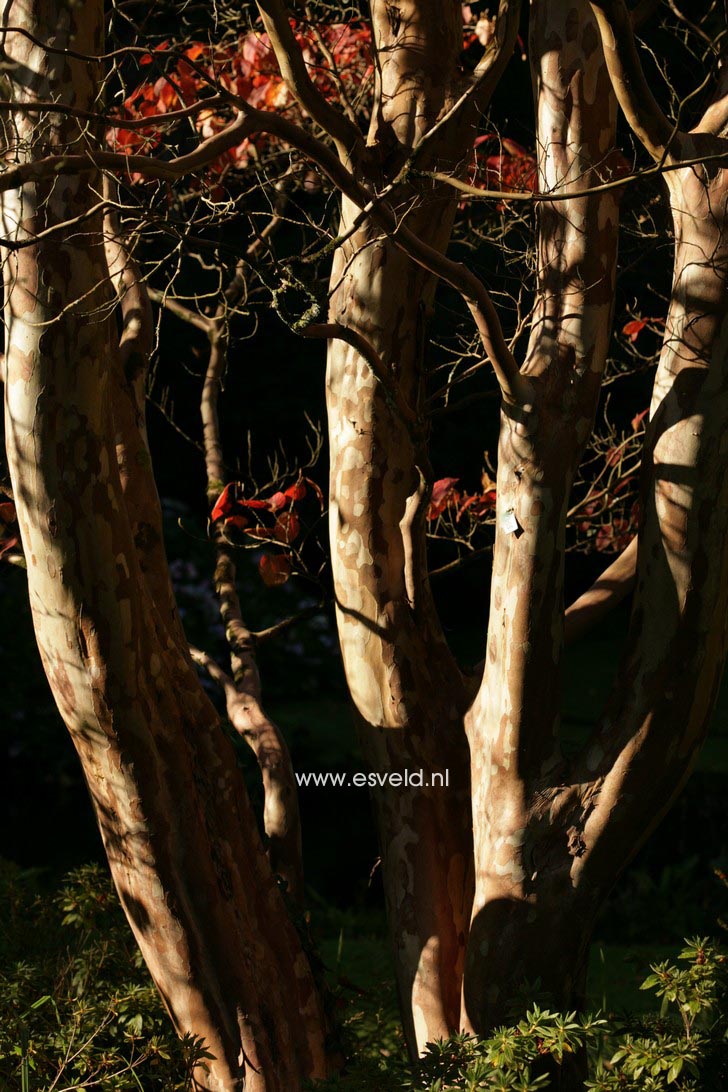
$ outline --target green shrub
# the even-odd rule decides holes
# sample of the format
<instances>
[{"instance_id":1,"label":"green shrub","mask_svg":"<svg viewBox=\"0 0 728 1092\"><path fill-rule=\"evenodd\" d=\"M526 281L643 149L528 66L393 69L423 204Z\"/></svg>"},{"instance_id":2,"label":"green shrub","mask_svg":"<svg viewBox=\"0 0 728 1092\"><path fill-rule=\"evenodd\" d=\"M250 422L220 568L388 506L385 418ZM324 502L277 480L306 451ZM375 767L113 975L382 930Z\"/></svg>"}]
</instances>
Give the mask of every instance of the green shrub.
<instances>
[{"instance_id":1,"label":"green shrub","mask_svg":"<svg viewBox=\"0 0 728 1092\"><path fill-rule=\"evenodd\" d=\"M447 1092L454 1089L464 1092L537 1092L558 1088L557 1072L563 1063L587 1055L591 1076L583 1086L591 1092L721 1092L728 1089L728 961L718 946L705 938L688 940L675 965L665 962L653 965L642 987L656 995L656 1012L638 1019L622 1016L562 1014L532 1004L524 1018L510 1026L496 1029L489 1038L478 1040L465 1035L430 1044L421 1062L414 1068L401 1054L379 1057L353 1054L349 1071L315 1088L356 1092L385 1088L393 1092Z\"/></svg>"},{"instance_id":2,"label":"green shrub","mask_svg":"<svg viewBox=\"0 0 728 1092\"><path fill-rule=\"evenodd\" d=\"M38 877L0 861L0 1020L0 1089L4 1092L61 1092L66 1089L143 1090L147 1092L176 1092L191 1088L190 1073L195 1060L203 1054L200 1043L178 1039L142 961L106 871L89 865L70 874L59 892L49 897L38 891Z\"/></svg>"},{"instance_id":3,"label":"green shrub","mask_svg":"<svg viewBox=\"0 0 728 1092\"><path fill-rule=\"evenodd\" d=\"M72 1089L101 1089L111 1092L180 1092L191 1087L191 1067L205 1055L200 1042L178 1039L141 960L106 871L95 865L72 872L57 893L44 892L38 875L0 863L0 1092L61 1092ZM654 963L642 987L655 997L655 1012L640 1018L559 1014L543 1002L531 1003L525 1017L479 1041L464 1035L430 1045L424 1058L414 1067L406 1058L401 1033L385 992L338 985L333 991L335 1010L341 1013L349 1060L345 1069L332 1080L315 1085L317 1092L448 1092L540 1092L558 1088L558 1069L564 1061L588 1057L591 1076L584 1086L592 1092L717 1092L728 1087L728 961L717 944L699 937L688 942L675 963Z\"/></svg>"}]
</instances>

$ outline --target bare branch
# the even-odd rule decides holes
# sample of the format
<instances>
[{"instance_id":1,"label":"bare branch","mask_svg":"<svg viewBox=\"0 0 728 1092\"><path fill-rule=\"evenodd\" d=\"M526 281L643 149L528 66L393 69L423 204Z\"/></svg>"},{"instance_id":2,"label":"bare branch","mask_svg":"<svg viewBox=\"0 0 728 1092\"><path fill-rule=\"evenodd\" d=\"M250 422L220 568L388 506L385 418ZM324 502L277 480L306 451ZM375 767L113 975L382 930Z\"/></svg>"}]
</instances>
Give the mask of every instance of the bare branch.
<instances>
[{"instance_id":1,"label":"bare branch","mask_svg":"<svg viewBox=\"0 0 728 1092\"><path fill-rule=\"evenodd\" d=\"M198 170L255 132L268 132L291 144L313 160L340 191L362 209L366 209L373 222L382 227L404 253L447 283L462 295L478 328L485 351L493 367L505 399L523 404L530 400L530 384L520 374L517 363L506 343L496 311L482 282L470 271L423 242L401 222L392 208L378 198L373 201L369 192L326 145L300 126L279 115L253 108L244 100L232 95L230 99L240 110L234 121L222 131L204 140L194 151L166 162L139 155L126 156L105 152L83 155L49 156L42 160L11 167L0 175L0 193L53 175L92 171L100 168L124 170L171 181Z\"/></svg>"},{"instance_id":2,"label":"bare branch","mask_svg":"<svg viewBox=\"0 0 728 1092\"><path fill-rule=\"evenodd\" d=\"M157 113L139 118L122 118L118 116L108 116L50 100L26 102L15 102L11 100L0 100L0 113L55 114L96 122L120 129L131 130L150 129L160 125L169 125L193 116L198 113L225 105L228 100L225 96L216 94L199 100L185 107L165 113Z\"/></svg>"},{"instance_id":3,"label":"bare branch","mask_svg":"<svg viewBox=\"0 0 728 1092\"><path fill-rule=\"evenodd\" d=\"M224 688L228 716L232 725L253 749L261 771L264 790L264 820L272 868L286 880L291 898L300 905L303 899L303 869L300 826L295 779L289 753L283 735L263 710L260 677L255 656L255 638L245 624L236 585L236 566L221 527L213 525L212 533L216 554L214 581L230 655L232 677L205 664L206 669ZM246 289L241 261L213 318L206 321L206 331L210 340L210 353L200 403L206 468L208 501L212 506L222 487L225 473L218 413L218 401L221 379L227 364L227 331L228 309L236 304ZM260 237L251 244L249 252L260 246ZM268 226L271 231L278 218L275 213Z\"/></svg>"},{"instance_id":4,"label":"bare branch","mask_svg":"<svg viewBox=\"0 0 728 1092\"><path fill-rule=\"evenodd\" d=\"M665 163L660 162L637 172L578 190L537 192L533 191L498 191L485 189L474 186L443 172L419 172L423 177L427 177L476 199L495 200L502 202L515 202L528 205L555 204L609 192L658 175L666 175L690 166L713 163L722 165L728 158L728 151L716 151L697 156L676 157ZM721 106L721 113L728 116L728 96ZM699 126L700 131L707 131L707 113L705 127ZM710 119L718 126L717 114ZM721 125L726 123L721 117Z\"/></svg>"},{"instance_id":5,"label":"bare branch","mask_svg":"<svg viewBox=\"0 0 728 1092\"><path fill-rule=\"evenodd\" d=\"M637 50L629 12L622 0L591 0L591 6L598 23L609 74L619 103L632 130L655 161L670 161L671 146L676 136L674 128L657 103L645 77Z\"/></svg>"},{"instance_id":6,"label":"bare branch","mask_svg":"<svg viewBox=\"0 0 728 1092\"><path fill-rule=\"evenodd\" d=\"M148 292L150 299L164 308L184 322L194 326L209 335L212 326L213 320L181 304L179 300L164 291L149 287Z\"/></svg>"},{"instance_id":7,"label":"bare branch","mask_svg":"<svg viewBox=\"0 0 728 1092\"><path fill-rule=\"evenodd\" d=\"M139 173L143 176L168 181L174 181L207 165L257 131L253 119L259 115L261 120L266 112L256 112L248 116L240 110L235 118L226 128L204 140L191 152L166 162L141 155L128 155L97 150L83 154L55 155L13 166L0 173L0 192L18 188L29 182L37 182L57 175L86 173L102 170L118 171L127 174Z\"/></svg>"},{"instance_id":8,"label":"bare branch","mask_svg":"<svg viewBox=\"0 0 728 1092\"><path fill-rule=\"evenodd\" d=\"M325 603L321 602L305 608L288 617L284 618L263 630L251 632L251 636L256 645L279 636L282 633L301 622L315 616L320 613Z\"/></svg>"},{"instance_id":9,"label":"bare branch","mask_svg":"<svg viewBox=\"0 0 728 1092\"><path fill-rule=\"evenodd\" d=\"M565 625L564 636L566 644L573 643L591 631L597 623L626 597L634 588L636 569L638 540L635 536L626 548L599 577L592 586L567 608L565 615Z\"/></svg>"},{"instance_id":10,"label":"bare branch","mask_svg":"<svg viewBox=\"0 0 728 1092\"><path fill-rule=\"evenodd\" d=\"M344 114L327 102L311 80L301 50L293 32L288 13L281 0L258 0L257 5L270 40L284 81L302 108L334 141L342 160L347 161L364 153L365 145L358 127Z\"/></svg>"},{"instance_id":11,"label":"bare branch","mask_svg":"<svg viewBox=\"0 0 728 1092\"><path fill-rule=\"evenodd\" d=\"M278 729L267 717L256 700L248 694L205 651L192 647L190 651L193 659L223 691L227 716L233 728L252 749L260 767L264 789L264 826L268 840L268 849L272 868L287 883L287 893L294 904L300 906L303 899L303 879L300 828L296 786L288 749Z\"/></svg>"}]
</instances>

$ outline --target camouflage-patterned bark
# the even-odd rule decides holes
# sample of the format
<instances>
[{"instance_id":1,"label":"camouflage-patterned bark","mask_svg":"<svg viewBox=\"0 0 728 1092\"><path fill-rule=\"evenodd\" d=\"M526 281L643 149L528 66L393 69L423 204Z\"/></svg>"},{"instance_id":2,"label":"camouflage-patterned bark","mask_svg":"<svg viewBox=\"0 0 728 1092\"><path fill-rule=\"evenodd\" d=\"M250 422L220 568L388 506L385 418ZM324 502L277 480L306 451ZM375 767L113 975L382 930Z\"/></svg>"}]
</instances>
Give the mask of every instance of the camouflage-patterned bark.
<instances>
[{"instance_id":1,"label":"camouflage-patterned bark","mask_svg":"<svg viewBox=\"0 0 728 1092\"><path fill-rule=\"evenodd\" d=\"M133 354L123 352L129 371L123 375L112 314L116 301L109 276L99 202L100 178L61 176L3 195L3 236L15 243L5 250L6 329L5 426L9 461L28 570L30 599L38 643L52 692L80 756L120 899L154 978L178 1029L204 1038L212 1059L197 1071L198 1087L214 1091L298 1089L303 1076L325 1072L322 1014L310 970L264 854L233 752L196 678L174 608L159 535L161 525L134 387ZM17 0L4 9L5 25L22 28L3 39L14 96L20 101L52 100L88 111L94 108L101 75L98 65L61 52L66 45L81 55L102 53L100 2L77 7L48 0ZM14 143L27 160L94 145L94 132L61 114L35 116L18 110Z\"/></svg>"},{"instance_id":2,"label":"camouflage-patterned bark","mask_svg":"<svg viewBox=\"0 0 728 1092\"><path fill-rule=\"evenodd\" d=\"M635 597L627 647L609 706L584 750L568 762L558 746L558 671L562 641L561 584L564 506L575 457L590 426L610 321L616 214L610 193L557 204L541 224L541 302L523 372L532 382L531 404L505 408L499 466L499 514L514 513L518 529L499 528L495 554L488 648L483 686L468 719L473 764L476 890L465 977L463 1024L480 1032L502 1018L518 980L539 978L563 1006L583 999L586 951L595 914L621 870L663 815L686 778L708 725L726 652L727 523L725 422L728 174L719 160L728 150L725 138L728 101L722 87L696 131L681 134L659 113L636 60L627 11L622 3L594 3L601 40L583 5L542 4L534 8L532 51L541 69L539 119L544 150L559 172L563 148L574 147L581 170L605 156L612 138L609 80L635 132L658 162L664 162L676 236L674 282L645 448ZM672 169L705 156L716 163ZM581 1088L578 1072L564 1078ZM559 318L553 336L550 316Z\"/></svg>"},{"instance_id":3,"label":"camouflage-patterned bark","mask_svg":"<svg viewBox=\"0 0 728 1092\"><path fill-rule=\"evenodd\" d=\"M327 382L331 460L330 533L339 635L346 674L367 759L376 771L449 771L450 787L382 788L375 791L385 889L406 1033L413 1052L458 1027L464 952L473 886L467 745L462 726L468 693L436 617L427 575L424 525L431 487L424 404L427 323L437 280L380 233L379 225L365 222L337 252L332 275L331 322L342 324L364 336L404 398L406 414L357 349L338 340L330 343ZM453 107L465 86L458 64L463 41L459 3L373 4L374 43L381 59L368 142L369 186L397 171L428 132ZM396 212L419 239L441 254L448 245L455 209L454 199L441 190L419 198L405 188L399 195ZM468 162L475 134L473 103L453 125L444 126L418 165L454 172ZM344 199L340 233L353 228L359 210ZM504 64L516 33L513 13L505 28Z\"/></svg>"},{"instance_id":4,"label":"camouflage-patterned bark","mask_svg":"<svg viewBox=\"0 0 728 1092\"><path fill-rule=\"evenodd\" d=\"M643 78L623 0L534 0L530 15L542 191L557 199L541 204L537 302L526 359L520 371L505 345L492 304L471 273L444 258L454 211L450 190L401 173L405 165L456 174L472 150L476 108L487 102L494 80L474 84L462 110L460 3L375 1L372 12L378 61L376 101L367 145L315 97L300 58L281 64L301 103L336 142L340 161L308 132L279 117L268 129L312 157L346 193L332 284L328 381L333 572L343 659L367 757L378 772L450 770L449 788L381 789L376 798L387 899L410 1049L461 1028L483 1032L500 1020L521 981L539 979L563 1007L581 1002L591 925L606 892L679 790L707 727L725 657L728 586L728 374L727 94L724 79L697 129L683 134L662 115ZM119 894L148 964L178 1028L203 1037L214 1058L197 1080L206 1089L296 1090L303 1075L324 1073L323 1018L307 962L285 913L233 757L195 675L170 588L143 420L143 302L132 308L117 352L112 281L124 283L118 249L103 228L97 176L60 175L56 170L2 197L7 338L6 435L38 641L53 693L81 757ZM674 283L645 447L640 540L613 569L637 581L628 645L609 707L583 751L567 761L559 743L565 512L574 471L593 421L612 319L618 212L617 191L583 192L610 175L616 100L655 161L665 166L676 236ZM496 536L487 655L474 704L440 628L427 579L424 525L431 481L424 400L426 324L438 273L462 291L503 389ZM43 98L93 111L99 72L83 55L100 53L101 7L16 0L5 9L6 24L26 29L4 37L14 95L21 103ZM96 147L93 131L60 114L18 111L13 139L26 162ZM275 0L261 4L279 58L294 46L285 8ZM514 39L518 9L502 0L492 72L495 79ZM580 1086L578 1069L562 1080Z\"/></svg>"},{"instance_id":5,"label":"camouflage-patterned bark","mask_svg":"<svg viewBox=\"0 0 728 1092\"><path fill-rule=\"evenodd\" d=\"M523 373L531 387L526 402L503 406L497 477L498 505L487 649L482 685L467 720L472 762L476 889L465 982L463 1024L479 1031L501 1020L519 981L540 979L567 1006L582 997L590 922L577 923L568 893L572 866L581 844L555 816L543 816L543 799L564 776L559 744L561 654L563 645L563 584L566 510L571 484L583 446L592 429L611 330L618 226L618 200L614 193L569 198L608 177L614 148L616 107L595 21L586 3L540 0L532 5L530 52L534 79L540 190L567 198L540 207L538 293Z\"/></svg>"}]
</instances>

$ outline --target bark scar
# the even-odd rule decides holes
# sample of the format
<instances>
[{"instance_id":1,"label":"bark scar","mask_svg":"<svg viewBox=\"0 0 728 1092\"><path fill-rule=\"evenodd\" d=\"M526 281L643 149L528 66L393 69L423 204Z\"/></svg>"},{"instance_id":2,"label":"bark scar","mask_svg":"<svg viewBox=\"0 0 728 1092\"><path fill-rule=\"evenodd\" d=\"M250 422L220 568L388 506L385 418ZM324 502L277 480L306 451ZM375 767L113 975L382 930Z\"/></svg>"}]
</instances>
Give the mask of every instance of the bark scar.
<instances>
[{"instance_id":1,"label":"bark scar","mask_svg":"<svg viewBox=\"0 0 728 1092\"><path fill-rule=\"evenodd\" d=\"M569 854L573 857L577 858L582 856L586 850L586 843L582 833L577 827L572 826L567 829L567 846Z\"/></svg>"},{"instance_id":2,"label":"bark scar","mask_svg":"<svg viewBox=\"0 0 728 1092\"><path fill-rule=\"evenodd\" d=\"M402 19L401 9L397 6L393 4L386 5L386 10L393 36L396 37L399 33L401 27Z\"/></svg>"}]
</instances>

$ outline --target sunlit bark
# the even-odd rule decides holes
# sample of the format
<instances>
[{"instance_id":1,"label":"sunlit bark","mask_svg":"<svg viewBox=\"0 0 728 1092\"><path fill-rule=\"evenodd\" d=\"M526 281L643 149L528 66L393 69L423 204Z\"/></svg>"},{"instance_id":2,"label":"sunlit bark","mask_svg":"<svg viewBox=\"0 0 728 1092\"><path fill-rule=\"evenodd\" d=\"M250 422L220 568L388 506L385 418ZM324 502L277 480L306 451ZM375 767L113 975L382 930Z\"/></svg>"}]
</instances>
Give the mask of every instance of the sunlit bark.
<instances>
[{"instance_id":1,"label":"sunlit bark","mask_svg":"<svg viewBox=\"0 0 728 1092\"><path fill-rule=\"evenodd\" d=\"M412 1051L457 1029L466 934L472 896L472 857L467 746L462 725L468 694L437 619L427 577L425 523L431 484L424 413L426 332L436 284L432 273L410 259L376 224L364 223L337 252L332 274L331 320L366 338L396 386L398 399L355 345L336 340L330 342L327 387L331 457L330 533L340 645L365 755L375 771L449 771L450 787L382 788L375 792L385 890L406 1034ZM475 134L473 104L455 113L466 86L457 68L462 36L459 4L409 3L393 9L383 3L373 5L375 44L382 58L368 142L371 157L380 171L397 169L441 119L445 119L419 166L457 170L468 160ZM455 210L454 197L438 191L423 200L404 190L395 209L411 234L439 255L447 248ZM350 232L357 222L358 208L345 198L339 234ZM515 21L503 7L504 64L514 37Z\"/></svg>"},{"instance_id":2,"label":"sunlit bark","mask_svg":"<svg viewBox=\"0 0 728 1092\"><path fill-rule=\"evenodd\" d=\"M198 1087L227 1092L241 1088L289 1092L307 1075L325 1073L322 1013L311 973L264 853L236 760L182 645L161 550L148 549L150 528L161 529L131 373L123 374L115 343L112 293L100 213L85 216L97 200L98 178L62 176L3 195L3 237L31 244L5 252L7 334L5 420L7 449L28 570L30 599L38 643L52 692L79 754L119 896L154 979L178 1029L202 1038L212 1058L196 1072ZM51 97L92 110L100 83L98 66L46 51L18 32L4 38L18 97ZM21 1L8 6L3 17L41 42L70 43L80 52L101 53L102 7ZM41 127L25 114L18 118L18 143L29 160L94 141L73 119L50 115ZM59 230L33 245L33 237L55 226ZM62 226L77 215L85 217L81 227Z\"/></svg>"},{"instance_id":3,"label":"sunlit bark","mask_svg":"<svg viewBox=\"0 0 728 1092\"><path fill-rule=\"evenodd\" d=\"M462 11L456 0L372 4L377 89L367 138L313 86L282 3L258 3L284 78L312 125L234 101L235 119L189 154L166 161L129 156L129 168L172 182L253 132L267 132L313 162L341 193L340 241L332 264L330 314L303 333L329 339L327 383L330 453L330 531L336 612L343 662L367 762L379 773L448 773L448 786L384 787L375 793L386 897L406 1036L412 1053L460 1028L482 1034L504 1019L522 982L539 981L563 1009L582 1004L591 927L611 885L679 791L707 729L725 657L728 602L728 221L728 99L725 75L698 127L684 133L663 115L645 80L623 0L533 0L530 9L539 162L537 299L525 361L518 367L484 283L446 255L458 194L447 182L465 172L481 116L514 46L519 6L501 0L493 40L473 75L461 69ZM121 157L102 150L93 126L101 65L62 53L101 54L102 6L16 0L5 9L5 47L14 96L13 164L1 176L6 304L6 437L38 643L54 697L81 758L117 889L145 958L178 1029L202 1038L213 1059L196 1073L201 1090L283 1092L325 1072L325 1023L314 979L264 851L233 753L198 682L169 581L144 422L144 379L150 341L149 306L124 245L103 213L98 168L119 169ZM594 421L613 318L619 189L598 187L613 176L616 103L665 178L676 230L673 288L644 449L639 538L565 614L563 601L565 529L572 480ZM474 698L447 645L428 582L425 525L431 486L426 398L427 325L439 278L461 293L502 393L496 534L486 658ZM232 649L230 675L201 652L195 656L223 686L230 720L255 748L265 777L269 856L300 903L302 879L295 787L286 745L262 709L258 675L237 592L232 554L217 531L217 587ZM562 751L560 715L562 650L634 588L629 637L611 700L583 751L569 759ZM194 318L212 347L201 407L210 501L225 478L216 402L226 352L224 305L216 316ZM561 1089L581 1087L581 1062L563 1071Z\"/></svg>"},{"instance_id":4,"label":"sunlit bark","mask_svg":"<svg viewBox=\"0 0 728 1092\"><path fill-rule=\"evenodd\" d=\"M523 374L529 378L532 394L527 403L504 404L498 460L498 504L487 649L482 686L467 720L472 762L476 889L465 979L463 1025L480 1032L502 1020L520 981L539 979L566 1008L583 999L588 923L582 928L570 895L570 869L581 848L562 824L544 812L544 801L563 776L559 739L563 632L563 585L566 509L571 484L584 443L591 432L611 328L618 220L618 194L576 197L540 207L538 297ZM595 22L586 3L540 1L532 6L530 48L535 84L540 187L545 193L576 194L609 175L614 142L616 108Z\"/></svg>"}]
</instances>

